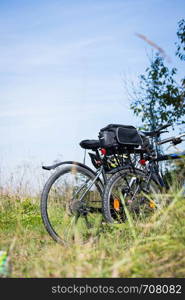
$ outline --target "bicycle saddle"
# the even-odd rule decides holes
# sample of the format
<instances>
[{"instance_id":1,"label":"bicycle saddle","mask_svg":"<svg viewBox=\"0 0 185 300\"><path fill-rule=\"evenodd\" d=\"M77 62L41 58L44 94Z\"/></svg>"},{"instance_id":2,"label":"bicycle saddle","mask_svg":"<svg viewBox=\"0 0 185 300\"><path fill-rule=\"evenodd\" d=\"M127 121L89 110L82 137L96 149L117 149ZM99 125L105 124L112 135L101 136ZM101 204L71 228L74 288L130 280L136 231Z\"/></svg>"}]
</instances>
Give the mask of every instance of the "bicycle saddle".
<instances>
[{"instance_id":1,"label":"bicycle saddle","mask_svg":"<svg viewBox=\"0 0 185 300\"><path fill-rule=\"evenodd\" d=\"M99 148L100 148L100 144L99 140L83 140L79 143L80 145L83 149L96 150Z\"/></svg>"}]
</instances>

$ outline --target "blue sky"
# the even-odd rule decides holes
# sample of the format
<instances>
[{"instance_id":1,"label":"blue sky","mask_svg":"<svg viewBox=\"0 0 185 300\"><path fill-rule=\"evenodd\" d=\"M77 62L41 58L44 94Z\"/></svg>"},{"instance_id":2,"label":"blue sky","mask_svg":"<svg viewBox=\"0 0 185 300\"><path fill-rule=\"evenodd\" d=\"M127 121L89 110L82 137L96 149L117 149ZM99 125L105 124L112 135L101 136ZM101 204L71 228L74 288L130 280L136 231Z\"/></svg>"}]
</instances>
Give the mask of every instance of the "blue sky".
<instances>
[{"instance_id":1,"label":"blue sky","mask_svg":"<svg viewBox=\"0 0 185 300\"><path fill-rule=\"evenodd\" d=\"M124 80L137 82L137 76L143 73L148 63L147 53L151 53L151 47L134 34L138 32L145 35L163 48L172 60L170 67L175 66L179 67L180 75L184 73L180 63L174 56L177 24L178 20L184 17L185 7L185 2L180 0L121 0L96 0L92 1L84 0L43 0L22 1L16 0L0 0L0 144L0 162L2 167L9 170L23 163L31 162L40 166L42 162L49 164L58 159L67 160L71 159L83 161L83 152L79 146L80 140L87 138L97 138L99 129L110 123L141 125L140 121L134 117L129 108L129 104L124 85Z\"/></svg>"}]
</instances>

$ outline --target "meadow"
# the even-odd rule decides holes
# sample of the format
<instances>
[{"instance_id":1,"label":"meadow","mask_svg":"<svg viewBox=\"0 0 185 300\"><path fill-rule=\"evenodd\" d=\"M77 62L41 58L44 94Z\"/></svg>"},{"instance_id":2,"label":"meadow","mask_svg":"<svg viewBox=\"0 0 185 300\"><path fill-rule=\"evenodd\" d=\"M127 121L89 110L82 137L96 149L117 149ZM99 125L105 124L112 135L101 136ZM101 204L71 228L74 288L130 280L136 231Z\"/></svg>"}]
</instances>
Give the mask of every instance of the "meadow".
<instances>
[{"instance_id":1,"label":"meadow","mask_svg":"<svg viewBox=\"0 0 185 300\"><path fill-rule=\"evenodd\" d=\"M40 196L24 196L17 193L13 194L1 190L0 199L0 250L4 250L8 251L11 269L8 277L24 278L57 277L69 278L110 277L136 278L143 277L178 277L184 277L185 273L185 204L184 197L181 191L173 189L168 193L163 196L170 199L170 204L147 219L138 221L133 219L122 224L109 225L105 224L96 241L91 236L85 245L81 244L76 241L68 247L60 245L53 241L46 231L43 225L40 214Z\"/></svg>"}]
</instances>

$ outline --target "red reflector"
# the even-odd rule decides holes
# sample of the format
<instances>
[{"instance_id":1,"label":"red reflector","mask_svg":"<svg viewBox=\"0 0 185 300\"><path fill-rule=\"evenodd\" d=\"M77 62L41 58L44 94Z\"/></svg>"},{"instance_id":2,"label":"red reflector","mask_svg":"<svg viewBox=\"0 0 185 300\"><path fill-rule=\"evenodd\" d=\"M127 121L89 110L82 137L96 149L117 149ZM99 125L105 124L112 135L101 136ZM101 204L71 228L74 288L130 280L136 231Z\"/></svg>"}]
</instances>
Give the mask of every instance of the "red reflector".
<instances>
[{"instance_id":1,"label":"red reflector","mask_svg":"<svg viewBox=\"0 0 185 300\"><path fill-rule=\"evenodd\" d=\"M142 165L145 165L146 164L146 160L142 159L138 162Z\"/></svg>"},{"instance_id":2,"label":"red reflector","mask_svg":"<svg viewBox=\"0 0 185 300\"><path fill-rule=\"evenodd\" d=\"M107 152L105 148L101 148L100 150L103 155L106 155Z\"/></svg>"}]
</instances>

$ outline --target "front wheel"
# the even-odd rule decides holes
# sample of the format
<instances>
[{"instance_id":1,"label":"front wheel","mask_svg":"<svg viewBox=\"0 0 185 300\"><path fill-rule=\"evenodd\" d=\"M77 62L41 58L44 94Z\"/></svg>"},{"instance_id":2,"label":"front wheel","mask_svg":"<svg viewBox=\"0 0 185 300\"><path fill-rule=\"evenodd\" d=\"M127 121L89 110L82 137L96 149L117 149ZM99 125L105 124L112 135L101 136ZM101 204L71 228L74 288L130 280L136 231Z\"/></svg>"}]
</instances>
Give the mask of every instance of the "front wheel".
<instances>
[{"instance_id":1,"label":"front wheel","mask_svg":"<svg viewBox=\"0 0 185 300\"><path fill-rule=\"evenodd\" d=\"M103 202L103 213L105 220L109 223L120 223L124 222L127 218L129 213L134 217L144 217L148 216L157 209L161 207L161 200L160 191L159 187L154 180L147 178L146 174L140 170L136 169L134 170L131 168L126 168L114 174L109 180L106 186L104 191Z\"/></svg>"},{"instance_id":2,"label":"front wheel","mask_svg":"<svg viewBox=\"0 0 185 300\"><path fill-rule=\"evenodd\" d=\"M83 242L96 234L102 220L102 185L99 179L92 183L95 177L94 173L80 166L72 164L57 170L48 180L45 185L41 197L41 214L44 225L51 237L58 243L67 244L73 243L75 239L80 242Z\"/></svg>"}]
</instances>

